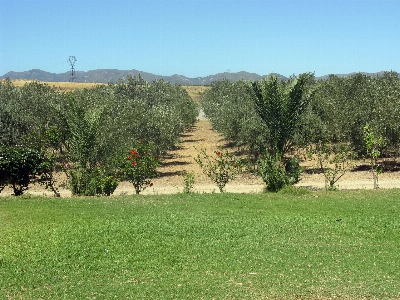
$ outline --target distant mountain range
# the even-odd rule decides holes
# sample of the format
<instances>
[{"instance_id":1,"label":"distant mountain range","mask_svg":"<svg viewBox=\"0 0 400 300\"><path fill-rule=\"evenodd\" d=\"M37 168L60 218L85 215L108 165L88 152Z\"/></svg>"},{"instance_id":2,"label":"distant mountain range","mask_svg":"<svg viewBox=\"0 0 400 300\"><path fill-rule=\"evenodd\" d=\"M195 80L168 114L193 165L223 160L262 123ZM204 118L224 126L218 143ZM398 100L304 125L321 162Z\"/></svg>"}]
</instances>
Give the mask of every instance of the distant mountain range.
<instances>
[{"instance_id":1,"label":"distant mountain range","mask_svg":"<svg viewBox=\"0 0 400 300\"><path fill-rule=\"evenodd\" d=\"M225 79L232 81L243 79L255 81L273 74L276 75L282 79L287 79L287 77L274 73L262 76L254 73L244 72L245 71L235 73L227 72L217 74L204 77L190 78L180 75L165 76L134 70L101 69L91 70L86 72L80 71L75 71L75 81L78 82L104 83L115 82L128 76L137 76L140 74L143 79L150 82L155 79L160 80L160 79L172 83L176 83L184 85L209 85L214 81L219 81ZM43 71L39 69L34 69L29 71L19 72L15 72L11 71L0 77L0 79L9 78L13 80L35 80L49 82L68 82L70 79L70 72L60 73L59 74ZM380 75L384 72L379 72L377 73L363 73L370 75ZM324 79L328 78L328 74L324 76L318 77L315 79ZM348 76L356 73L352 73L350 74L336 74L339 76Z\"/></svg>"}]
</instances>

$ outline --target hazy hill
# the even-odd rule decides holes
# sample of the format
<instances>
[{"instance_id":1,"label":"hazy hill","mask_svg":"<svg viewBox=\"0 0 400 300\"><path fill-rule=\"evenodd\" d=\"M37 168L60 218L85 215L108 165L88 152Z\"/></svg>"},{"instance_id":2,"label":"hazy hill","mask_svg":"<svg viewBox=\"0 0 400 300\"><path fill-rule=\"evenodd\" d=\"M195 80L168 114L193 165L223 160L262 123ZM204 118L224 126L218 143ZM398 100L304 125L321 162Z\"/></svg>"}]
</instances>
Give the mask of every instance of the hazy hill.
<instances>
[{"instance_id":1,"label":"hazy hill","mask_svg":"<svg viewBox=\"0 0 400 300\"><path fill-rule=\"evenodd\" d=\"M75 74L75 82L87 82L102 83L115 82L130 75L135 76L141 75L146 81L152 81L155 79L162 79L167 82L176 83L184 85L210 85L212 81L219 81L225 79L236 81L240 79L257 80L269 75L260 76L260 75L253 73L243 72L232 73L228 72L212 75L205 77L190 78L180 75L165 76L134 70L101 69L86 71L88 72L76 71ZM22 80L34 80L52 82L68 82L70 79L70 73L68 72L57 74L44 71L37 69L33 69L33 70L21 72L15 72L11 71L0 77L0 79L9 78L13 80L19 79ZM284 80L286 77L276 74Z\"/></svg>"},{"instance_id":2,"label":"hazy hill","mask_svg":"<svg viewBox=\"0 0 400 300\"><path fill-rule=\"evenodd\" d=\"M101 69L86 71L76 71L76 82L106 83L111 82L116 82L121 79L123 79L130 75L135 76L141 75L145 80L150 82L156 79L162 79L167 82L176 83L184 85L209 85L214 81L219 81L225 79L232 81L236 81L240 79L245 79L254 81L269 76L267 75L260 75L243 71L234 73L228 72L220 73L204 77L190 78L180 75L165 76L134 70ZM70 72L68 72L57 74L44 71L37 69L21 72L15 72L11 71L0 77L0 79L10 78L14 80L18 79L23 80L34 80L50 82L68 82L70 79ZM376 73L363 73L369 75L382 75L383 71ZM351 73L349 74L337 74L337 76L349 76L356 73ZM318 77L315 79L326 79L329 75ZM287 79L287 78L279 74L273 74L283 79Z\"/></svg>"}]
</instances>

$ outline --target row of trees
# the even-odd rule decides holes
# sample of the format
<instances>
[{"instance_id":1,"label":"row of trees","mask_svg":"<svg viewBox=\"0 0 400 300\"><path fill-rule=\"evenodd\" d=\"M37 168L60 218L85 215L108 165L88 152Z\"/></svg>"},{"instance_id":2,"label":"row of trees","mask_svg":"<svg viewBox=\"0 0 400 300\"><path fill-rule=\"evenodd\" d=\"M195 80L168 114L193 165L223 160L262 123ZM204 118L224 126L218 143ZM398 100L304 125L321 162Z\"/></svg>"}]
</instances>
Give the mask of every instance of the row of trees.
<instances>
[{"instance_id":1,"label":"row of trees","mask_svg":"<svg viewBox=\"0 0 400 300\"><path fill-rule=\"evenodd\" d=\"M90 89L77 90L72 92L62 92L51 86L37 82L26 83L22 88L14 86L10 80L0 81L0 190L7 184L13 185L15 194L21 194L29 183L30 177L39 174L48 174L43 177L45 185L49 184L50 171L60 164L69 171L73 193L93 195L105 192L101 185L110 185L110 181L115 180L115 172L120 166L122 157L126 158L126 154L130 149L140 148L146 142L146 149L151 149L144 154L154 157L159 156L175 146L181 133L193 125L198 114L198 108L184 89L179 85L175 85L160 81L146 82L140 77L128 77L126 81L120 81L114 84L96 86ZM37 154L29 167L22 167L26 161L24 152ZM104 182L104 178L109 178L109 181Z\"/></svg>"},{"instance_id":2,"label":"row of trees","mask_svg":"<svg viewBox=\"0 0 400 300\"><path fill-rule=\"evenodd\" d=\"M315 85L315 90L311 104L311 112L316 116L318 133L313 137L314 141L318 139L325 139L332 142L345 141L349 142L358 154L365 154L363 129L366 124L369 124L370 129L383 139L382 148L384 156L398 155L400 148L400 81L399 74L395 72L387 72L380 76L370 76L359 73L349 77L342 78L332 75L326 80L317 81Z\"/></svg>"},{"instance_id":3,"label":"row of trees","mask_svg":"<svg viewBox=\"0 0 400 300\"><path fill-rule=\"evenodd\" d=\"M400 147L400 79L397 72L387 72L380 76L370 76L360 73L347 77L340 77L332 75L326 80L315 81L312 75L308 75L307 83L302 90L303 94L303 100L307 99L305 106L301 108L302 112L298 122L289 126L292 137L289 146L303 146L320 141L335 142L349 142L354 150L361 154L365 153L365 147L363 137L363 129L366 124L378 135L383 137L383 144L382 148L384 155L397 155ZM256 106L260 91L256 91L252 86L268 85L271 79L265 79L258 82L241 81L233 82L226 80L213 83L211 89L203 93L201 100L201 104L206 115L211 121L214 128L223 134L225 138L237 146L247 148L256 158L263 153L276 141L273 131L272 124L265 123ZM302 74L299 78L293 77L286 81L279 81L275 77L273 85L280 86L281 93L276 95L271 95L276 101L270 102L277 105L281 103L282 93L287 94L295 82L307 74ZM266 118L272 120L277 117L276 124L283 120L282 116L277 115Z\"/></svg>"},{"instance_id":4,"label":"row of trees","mask_svg":"<svg viewBox=\"0 0 400 300\"><path fill-rule=\"evenodd\" d=\"M201 102L204 111L215 129L222 133L227 140L241 149L248 151L254 161L258 161L258 168L267 184L274 190L298 180L299 170L298 162L294 161L292 156L287 155L291 150L301 147L309 150L309 154L330 161L334 157L337 167L339 160L346 160L353 155L360 157L371 155L371 140L367 136L374 133L373 146L379 154L397 156L400 149L400 81L397 72L387 72L380 76L370 76L359 73L348 77L331 76L327 79L316 81L313 74L306 73L283 82L276 77L272 77L255 82L245 81L231 82L226 80L213 83L212 87L202 95ZM340 172L336 170L326 174L332 186Z\"/></svg>"},{"instance_id":5,"label":"row of trees","mask_svg":"<svg viewBox=\"0 0 400 300\"><path fill-rule=\"evenodd\" d=\"M180 86L159 81L147 82L140 78L129 77L127 81L71 92L62 92L52 87L34 81L20 88L16 87L8 80L0 82L0 191L7 184L11 184L16 195L21 194L27 188L32 176L40 175L39 180L57 194L52 175L55 168L60 165L67 172L73 194L110 194L116 187L120 179L130 180L138 193L151 183L149 177L154 176L159 156L173 147L178 141L179 135L194 123L199 111L185 90ZM327 80L316 81L312 73L306 73L283 82L274 76L255 82L245 81L231 82L226 80L214 83L201 97L202 106L206 115L211 121L214 128L222 133L229 142L249 152L269 190L277 190L298 181L301 170L299 160L288 154L295 148L302 147L317 158L331 187L342 174L344 163L352 156L369 156L372 170L379 172L378 159L381 154L397 156L400 148L400 79L396 72L388 72L379 77L360 74L343 78L331 75ZM324 171L323 165L326 161L336 168L331 171Z\"/></svg>"}]
</instances>

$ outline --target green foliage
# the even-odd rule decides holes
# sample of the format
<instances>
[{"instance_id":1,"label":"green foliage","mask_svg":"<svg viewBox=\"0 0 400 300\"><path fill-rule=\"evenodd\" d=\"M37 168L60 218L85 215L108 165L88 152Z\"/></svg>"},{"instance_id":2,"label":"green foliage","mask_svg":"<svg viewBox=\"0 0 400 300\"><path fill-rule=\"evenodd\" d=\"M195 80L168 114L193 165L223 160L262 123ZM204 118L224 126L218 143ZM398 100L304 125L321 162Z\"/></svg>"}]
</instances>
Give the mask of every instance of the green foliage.
<instances>
[{"instance_id":1,"label":"green foliage","mask_svg":"<svg viewBox=\"0 0 400 300\"><path fill-rule=\"evenodd\" d=\"M102 144L100 140L100 135L105 128L101 127L104 118L107 110L105 106L99 106L88 109L85 108L85 103L71 94L67 96L66 106L58 109L59 116L63 123L67 136L64 143L68 153L68 161L77 163L81 168L93 169L97 164L105 159L111 154L107 150L107 145ZM113 139L110 139L109 143L113 143Z\"/></svg>"},{"instance_id":2,"label":"green foliage","mask_svg":"<svg viewBox=\"0 0 400 300\"><path fill-rule=\"evenodd\" d=\"M94 173L94 170L89 170L81 167L79 168L71 168L67 170L67 177L69 181L69 186L71 190L72 195L83 196L83 195L90 196L94 196L99 192L98 188L99 184Z\"/></svg>"},{"instance_id":3,"label":"green foliage","mask_svg":"<svg viewBox=\"0 0 400 300\"><path fill-rule=\"evenodd\" d=\"M303 187L296 187L292 185L287 185L280 190L279 189L279 194L282 194L287 195L300 197L301 196L309 195L312 193L311 190L308 189Z\"/></svg>"},{"instance_id":4,"label":"green foliage","mask_svg":"<svg viewBox=\"0 0 400 300\"><path fill-rule=\"evenodd\" d=\"M337 144L325 143L319 140L319 143L309 146L307 150L308 157L317 160L317 167L323 174L325 178L325 189L331 191L339 189L336 184L341 177L348 172L353 168L355 164L354 160L355 154L351 149L349 145L345 143L335 143Z\"/></svg>"},{"instance_id":5,"label":"green foliage","mask_svg":"<svg viewBox=\"0 0 400 300\"><path fill-rule=\"evenodd\" d=\"M323 80L313 81L310 74L303 74L297 78L292 78L287 82L271 78L252 83L242 80L234 83L226 80L213 83L210 89L201 96L201 104L214 129L218 130L226 139L234 145L247 149L256 159L267 150L274 156L275 147L286 153L291 146L297 146L306 147L321 140L331 143L347 142L359 156L366 156L363 128L367 122L374 130L375 134L382 137L383 141L382 154L386 156L399 156L400 142L400 81L399 74L395 72L386 72L378 76L371 76L359 73L348 77L340 77L333 75ZM263 122L256 109L256 102L265 105L265 109L258 110L267 122ZM281 101L272 101L276 97ZM299 77L304 76L303 83ZM289 112L293 108L294 114ZM309 80L304 79L309 76Z\"/></svg>"},{"instance_id":6,"label":"green foliage","mask_svg":"<svg viewBox=\"0 0 400 300\"><path fill-rule=\"evenodd\" d=\"M284 187L293 185L299 182L302 169L299 164L298 159L293 157L285 160L283 160L279 157L273 157L267 152L264 158L258 160L258 167L257 172L262 178L266 185L266 189L271 192L276 192L284 188Z\"/></svg>"},{"instance_id":7,"label":"green foliage","mask_svg":"<svg viewBox=\"0 0 400 300\"><path fill-rule=\"evenodd\" d=\"M97 195L110 196L114 192L118 185L120 181L115 175L116 171L108 170L104 166L99 166L91 169L79 167L74 167L66 163L65 170L68 178L71 191L72 195L83 196L93 196Z\"/></svg>"},{"instance_id":8,"label":"green foliage","mask_svg":"<svg viewBox=\"0 0 400 300\"><path fill-rule=\"evenodd\" d=\"M143 137L155 146L158 154L162 154L171 149L177 144L181 133L188 129L195 123L198 113L198 109L196 105L185 90L179 85L172 85L161 80L148 83L140 77L128 77L126 81L121 81L115 84L110 84L110 88L117 101L111 111L115 116L112 117L109 125L117 127L121 139L128 140L136 139L136 142ZM125 148L135 142L134 140L129 143L125 142Z\"/></svg>"},{"instance_id":9,"label":"green foliage","mask_svg":"<svg viewBox=\"0 0 400 300\"><path fill-rule=\"evenodd\" d=\"M14 195L18 196L22 195L25 190L27 190L32 178L33 177L41 172L40 167L44 159L43 155L39 152L35 150L21 146L17 146L13 147L0 147L0 192L6 185L10 185L13 189Z\"/></svg>"},{"instance_id":10,"label":"green foliage","mask_svg":"<svg viewBox=\"0 0 400 300\"><path fill-rule=\"evenodd\" d=\"M310 99L307 94L307 88L310 81L314 76L310 73L304 73L297 78L293 78L287 83L280 82L276 76L272 76L264 80L252 83L252 87L255 97L254 99L257 112L270 131L270 139L268 151L274 157L284 158L285 153L287 153L293 144L293 138L297 125L301 122L301 117L307 108Z\"/></svg>"},{"instance_id":11,"label":"green foliage","mask_svg":"<svg viewBox=\"0 0 400 300\"><path fill-rule=\"evenodd\" d=\"M39 168L40 170L39 178L37 179L38 183L42 185L47 189L51 190L54 194L55 197L59 197L61 196L57 186L56 181L54 177L54 175L56 167L56 163L57 155L53 153L54 154L51 154L43 155L43 159L41 163Z\"/></svg>"},{"instance_id":12,"label":"green foliage","mask_svg":"<svg viewBox=\"0 0 400 300\"><path fill-rule=\"evenodd\" d=\"M284 167L281 164L280 160L273 157L272 158L268 152L265 158L258 161L258 174L261 176L267 187L267 191L276 192L280 190L287 185L287 179Z\"/></svg>"},{"instance_id":13,"label":"green foliage","mask_svg":"<svg viewBox=\"0 0 400 300\"><path fill-rule=\"evenodd\" d=\"M194 172L189 172L191 173L185 173L181 175L183 175L184 187L184 193L188 194L193 193L194 190L195 176Z\"/></svg>"},{"instance_id":14,"label":"green foliage","mask_svg":"<svg viewBox=\"0 0 400 300\"><path fill-rule=\"evenodd\" d=\"M102 176L101 180L100 181L100 190L102 195L109 196L114 193L115 190L118 186L120 182L120 180L119 179L115 177L110 175L111 176Z\"/></svg>"},{"instance_id":15,"label":"green foliage","mask_svg":"<svg viewBox=\"0 0 400 300\"><path fill-rule=\"evenodd\" d=\"M305 137L309 137L317 132L315 124L316 117L308 107L311 96L308 88L312 81L312 74L303 74L296 78L292 78L287 82L280 81L275 76L255 83L242 80L233 83L227 80L213 83L212 88L202 94L201 103L206 115L210 120L213 126L217 130L230 142L249 151L256 161L260 155L264 154L267 150L274 156L275 148L278 147L286 153L294 144L305 143Z\"/></svg>"},{"instance_id":16,"label":"green foliage","mask_svg":"<svg viewBox=\"0 0 400 300\"><path fill-rule=\"evenodd\" d=\"M20 139L23 132L27 130L27 126L23 120L21 120L24 114L19 114L17 107L19 100L19 89L15 87L9 79L0 81L0 141L1 145L13 145L17 144Z\"/></svg>"},{"instance_id":17,"label":"green foliage","mask_svg":"<svg viewBox=\"0 0 400 300\"><path fill-rule=\"evenodd\" d=\"M217 82L213 82L212 87L201 95L201 104L205 114L210 121L214 129L219 131L226 139L238 147L247 149L256 161L259 156L265 152L267 143L269 138L269 133L268 129L257 114L251 91L249 88L249 82L242 80L235 82L231 82L227 80Z\"/></svg>"},{"instance_id":18,"label":"green foliage","mask_svg":"<svg viewBox=\"0 0 400 300\"><path fill-rule=\"evenodd\" d=\"M237 159L233 153L227 151L223 152L219 151L218 150L214 151L215 156L211 156L207 154L206 149L201 149L199 154L193 159L198 163L202 169L203 173L207 175L218 187L220 192L223 193L226 185L229 181L235 179L242 171L245 162L241 159Z\"/></svg>"},{"instance_id":19,"label":"green foliage","mask_svg":"<svg viewBox=\"0 0 400 300\"><path fill-rule=\"evenodd\" d=\"M59 150L62 151L62 145L63 139L60 130L57 126L53 125L47 127L44 134L45 147L48 148L55 150Z\"/></svg>"},{"instance_id":20,"label":"green foliage","mask_svg":"<svg viewBox=\"0 0 400 300\"><path fill-rule=\"evenodd\" d=\"M378 176L382 171L382 166L378 162L379 157L382 155L380 150L383 146L383 137L376 137L375 134L370 127L368 123L364 128L364 138L366 149L366 154L369 160L369 163L371 167L371 171L373 175L374 185L374 189L378 189Z\"/></svg>"},{"instance_id":21,"label":"green foliage","mask_svg":"<svg viewBox=\"0 0 400 300\"><path fill-rule=\"evenodd\" d=\"M32 147L36 142L36 138L45 134L46 129L50 126L54 125L55 119L50 106L57 101L58 95L56 90L47 85L36 82L31 82L26 84L21 88L16 88L10 80L0 81L0 144L7 146L21 145L22 144Z\"/></svg>"},{"instance_id":22,"label":"green foliage","mask_svg":"<svg viewBox=\"0 0 400 300\"><path fill-rule=\"evenodd\" d=\"M57 155L62 159L68 161L70 167L67 171L73 195L95 195L112 193L118 184L118 179L114 179L117 166L115 159L125 149L138 143L142 137L152 144L157 155L167 151L175 146L181 133L193 125L198 114L198 109L185 90L179 85L173 85L162 81L146 82L141 78L128 77L128 81L65 93L38 82L27 83L21 88L15 87L10 80L0 81L0 138L1 146L13 148L18 145L46 154L43 161L43 172L38 180L57 195L58 193L52 173L56 167ZM22 190L28 184L25 177ZM0 187L4 187L5 180L2 179Z\"/></svg>"},{"instance_id":23,"label":"green foliage","mask_svg":"<svg viewBox=\"0 0 400 300\"><path fill-rule=\"evenodd\" d=\"M132 183L135 189L137 195L138 194L150 185L150 187L154 184L150 181L158 175L156 169L160 164L159 159L156 155L155 147L151 144L142 139L142 142L133 149L132 148L127 156L122 157L122 162L121 166L122 178Z\"/></svg>"},{"instance_id":24,"label":"green foliage","mask_svg":"<svg viewBox=\"0 0 400 300\"><path fill-rule=\"evenodd\" d=\"M60 148L61 143L55 115L52 107L58 100L59 93L53 88L47 85L36 82L31 82L26 84L21 88L15 87L10 80L0 81L0 96L1 100L0 113L0 145L4 151L13 157L14 164L13 171L9 171L14 175L8 175L13 185L15 195L22 194L32 181L37 181L53 191L56 196L60 196L59 195L53 176L53 172L55 167L55 154L50 150ZM36 157L33 161L23 159L24 155L33 151ZM19 174L17 180L15 174ZM31 165L28 168L25 164Z\"/></svg>"},{"instance_id":25,"label":"green foliage","mask_svg":"<svg viewBox=\"0 0 400 300\"><path fill-rule=\"evenodd\" d=\"M332 75L326 80L322 80L316 83L314 95L311 105L321 121L323 130L319 131L322 133L318 139L332 142L343 141L350 142L353 148L360 157L366 154L363 127L368 123L377 135L382 136L385 147L381 150L386 152L386 155L398 155L400 143L400 79L397 72L386 72L380 76L370 76L360 73L347 77L339 77Z\"/></svg>"},{"instance_id":26,"label":"green foliage","mask_svg":"<svg viewBox=\"0 0 400 300\"><path fill-rule=\"evenodd\" d=\"M115 167L113 161L119 148L116 145L117 133L110 128L108 132L104 126L109 117L107 113L112 105L111 99L106 99L99 97L99 103L92 103L93 96L99 93L99 90L94 90L92 95L90 91L86 90L65 95L63 103L56 108L64 134L64 146L67 152L66 158L70 167L66 169L67 176L69 180L69 184L73 195L86 195L90 196L99 195L110 195L115 189L119 182L118 180L114 180L115 174ZM109 95L106 90L103 98ZM104 138L106 134L109 138Z\"/></svg>"}]
</instances>

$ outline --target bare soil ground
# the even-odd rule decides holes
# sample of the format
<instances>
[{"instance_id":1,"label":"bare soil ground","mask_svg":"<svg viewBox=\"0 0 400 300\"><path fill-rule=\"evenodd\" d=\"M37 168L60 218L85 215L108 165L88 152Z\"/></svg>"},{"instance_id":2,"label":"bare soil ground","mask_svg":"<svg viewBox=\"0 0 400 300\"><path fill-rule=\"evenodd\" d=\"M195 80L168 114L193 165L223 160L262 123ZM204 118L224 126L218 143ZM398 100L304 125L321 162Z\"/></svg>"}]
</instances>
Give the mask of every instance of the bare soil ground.
<instances>
[{"instance_id":1,"label":"bare soil ground","mask_svg":"<svg viewBox=\"0 0 400 300\"><path fill-rule=\"evenodd\" d=\"M200 149L205 148L210 154L217 150L224 149L227 147L227 143L219 133L213 130L209 120L199 120L195 125L193 129L182 136L180 146L169 154L164 160L163 165L160 169L160 178L156 179L152 188L144 191L145 194L170 193L175 193L182 192L184 188L184 183L182 173L187 172L187 173L194 172L195 176L195 191L202 193L218 192L218 188L211 181L202 171L198 164L192 159L198 154ZM355 170L347 173L338 181L338 185L339 189L373 189L373 180L372 173L368 170L368 166L363 162L359 162ZM263 191L265 185L261 178L249 173L244 173L226 186L226 192L241 193L257 193ZM297 186L305 187L313 189L324 189L325 185L325 180L323 174L317 174L312 171L314 163L309 161L305 161L301 163L305 170ZM395 188L400 188L400 173L397 167L394 171L386 170L379 177L379 187L384 189ZM124 183L115 192L129 192L129 186Z\"/></svg>"},{"instance_id":2,"label":"bare soil ground","mask_svg":"<svg viewBox=\"0 0 400 300\"><path fill-rule=\"evenodd\" d=\"M227 144L220 134L212 129L210 122L207 120L199 120L191 130L182 135L180 144L176 150L170 152L167 156L163 158L162 165L159 169L159 178L154 179L153 186L143 191L143 194L160 194L179 193L184 191L184 178L182 174L193 172L195 176L194 192L205 193L219 192L217 186L212 183L193 159L198 154L200 149L204 148L211 154L216 150L225 149ZM364 162L359 162L355 170L347 173L338 181L338 185L339 189L373 189L373 179L371 174ZM264 184L260 177L255 176L249 173L244 173L226 186L226 192L239 193L257 193L263 191ZM325 184L323 174L316 174L311 171L313 163L309 161L305 161L301 163L305 170L297 186L306 187L312 189L323 189ZM379 177L379 187L385 189L396 188L400 188L400 179L399 164L392 170L385 170ZM122 182L115 191L114 195L133 194L134 192L133 186L128 182ZM45 195L52 196L51 192L37 185L33 185L28 192L32 194ZM60 188L60 192L63 197L67 197L71 195L69 190ZM5 189L0 195L4 196L12 193L11 189ZM62 183L65 179L61 173L58 178L58 183Z\"/></svg>"}]
</instances>

